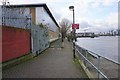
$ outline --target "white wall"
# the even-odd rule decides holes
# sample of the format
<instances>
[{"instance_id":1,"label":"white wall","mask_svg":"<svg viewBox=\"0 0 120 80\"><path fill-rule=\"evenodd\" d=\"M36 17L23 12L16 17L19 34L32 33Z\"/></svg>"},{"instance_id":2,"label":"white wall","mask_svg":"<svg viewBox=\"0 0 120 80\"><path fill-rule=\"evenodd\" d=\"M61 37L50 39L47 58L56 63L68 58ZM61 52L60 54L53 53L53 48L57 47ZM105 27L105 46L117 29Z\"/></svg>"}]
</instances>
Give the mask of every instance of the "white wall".
<instances>
[{"instance_id":1,"label":"white wall","mask_svg":"<svg viewBox=\"0 0 120 80\"><path fill-rule=\"evenodd\" d=\"M58 29L58 28L51 18L48 14L43 7L37 7L36 10L36 24L42 23L45 24L43 25L48 24L48 28L51 30L56 32Z\"/></svg>"}]
</instances>

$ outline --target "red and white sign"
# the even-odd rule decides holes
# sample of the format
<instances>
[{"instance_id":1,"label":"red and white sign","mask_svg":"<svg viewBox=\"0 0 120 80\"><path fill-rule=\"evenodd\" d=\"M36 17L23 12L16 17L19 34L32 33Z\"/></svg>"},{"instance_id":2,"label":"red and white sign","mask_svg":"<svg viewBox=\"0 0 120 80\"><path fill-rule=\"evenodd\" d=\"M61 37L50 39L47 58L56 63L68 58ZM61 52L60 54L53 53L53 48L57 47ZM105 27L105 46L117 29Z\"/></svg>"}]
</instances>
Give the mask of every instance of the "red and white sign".
<instances>
[{"instance_id":1,"label":"red and white sign","mask_svg":"<svg viewBox=\"0 0 120 80\"><path fill-rule=\"evenodd\" d=\"M79 29L79 24L72 24L72 29Z\"/></svg>"}]
</instances>

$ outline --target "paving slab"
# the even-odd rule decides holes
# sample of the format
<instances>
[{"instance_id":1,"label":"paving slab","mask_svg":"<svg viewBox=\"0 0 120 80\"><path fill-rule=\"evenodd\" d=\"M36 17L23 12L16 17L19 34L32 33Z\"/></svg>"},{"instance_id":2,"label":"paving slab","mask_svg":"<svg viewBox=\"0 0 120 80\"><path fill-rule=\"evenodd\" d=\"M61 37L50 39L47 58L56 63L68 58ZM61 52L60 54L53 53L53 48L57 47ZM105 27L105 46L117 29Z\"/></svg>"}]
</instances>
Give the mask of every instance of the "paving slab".
<instances>
[{"instance_id":1,"label":"paving slab","mask_svg":"<svg viewBox=\"0 0 120 80\"><path fill-rule=\"evenodd\" d=\"M43 52L38 56L28 61L24 62L20 64L5 70L4 69L2 73L4 79L5 78L88 78L81 66L77 64L77 63L73 61L72 46L66 39L64 43L64 48L60 48L56 47L49 48ZM51 46L61 44L58 40L56 43Z\"/></svg>"}]
</instances>

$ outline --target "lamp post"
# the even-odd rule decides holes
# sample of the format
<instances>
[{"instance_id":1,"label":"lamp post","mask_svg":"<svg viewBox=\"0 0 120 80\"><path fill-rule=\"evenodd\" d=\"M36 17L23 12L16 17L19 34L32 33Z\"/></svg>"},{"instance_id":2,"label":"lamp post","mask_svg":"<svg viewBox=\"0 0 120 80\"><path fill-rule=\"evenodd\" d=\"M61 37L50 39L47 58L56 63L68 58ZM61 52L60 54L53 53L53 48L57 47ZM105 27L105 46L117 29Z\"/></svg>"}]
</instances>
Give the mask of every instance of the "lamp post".
<instances>
[{"instance_id":1,"label":"lamp post","mask_svg":"<svg viewBox=\"0 0 120 80\"><path fill-rule=\"evenodd\" d=\"M75 23L75 19L74 16L75 18L74 11L74 6L69 6L69 8L72 12L73 10L73 25Z\"/></svg>"},{"instance_id":2,"label":"lamp post","mask_svg":"<svg viewBox=\"0 0 120 80\"><path fill-rule=\"evenodd\" d=\"M76 29L75 28L71 31L73 31L73 36L74 34L73 41L73 57L75 60L75 43L76 39L75 35ZM74 6L69 6L69 8L72 12L73 10L73 24L75 24L75 17L74 10ZM74 40L75 40L75 41L74 42Z\"/></svg>"}]
</instances>

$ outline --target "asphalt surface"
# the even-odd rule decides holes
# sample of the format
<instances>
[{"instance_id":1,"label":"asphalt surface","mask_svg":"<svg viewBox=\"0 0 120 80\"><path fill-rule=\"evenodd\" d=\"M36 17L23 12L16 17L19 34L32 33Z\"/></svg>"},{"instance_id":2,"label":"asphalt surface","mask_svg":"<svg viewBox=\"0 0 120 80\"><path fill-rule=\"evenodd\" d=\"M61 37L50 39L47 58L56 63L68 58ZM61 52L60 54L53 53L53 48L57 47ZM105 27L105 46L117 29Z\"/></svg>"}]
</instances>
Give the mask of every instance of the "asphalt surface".
<instances>
[{"instance_id":1,"label":"asphalt surface","mask_svg":"<svg viewBox=\"0 0 120 80\"><path fill-rule=\"evenodd\" d=\"M3 75L2 73L3 78L87 78L87 77L84 71L81 66L77 64L77 63L73 61L72 46L66 39L64 42L64 48L58 47L54 47L62 44L61 43L60 41L56 41L50 45L53 46L49 48L43 52L38 56L28 61L26 61L20 64L5 70L3 70Z\"/></svg>"},{"instance_id":2,"label":"asphalt surface","mask_svg":"<svg viewBox=\"0 0 120 80\"><path fill-rule=\"evenodd\" d=\"M59 39L50 43L50 48L61 48L62 46L62 39Z\"/></svg>"}]
</instances>

